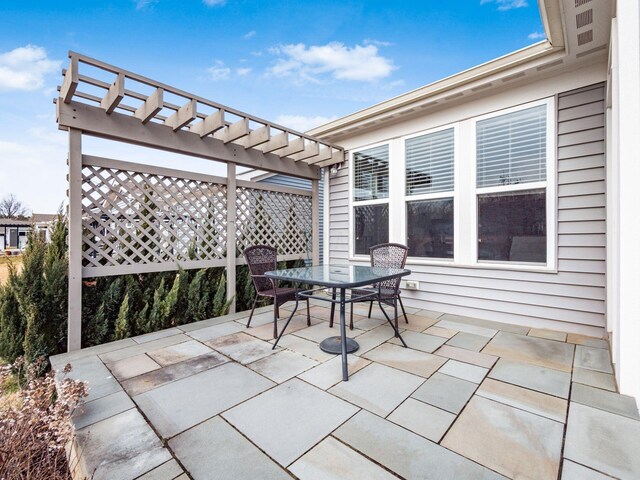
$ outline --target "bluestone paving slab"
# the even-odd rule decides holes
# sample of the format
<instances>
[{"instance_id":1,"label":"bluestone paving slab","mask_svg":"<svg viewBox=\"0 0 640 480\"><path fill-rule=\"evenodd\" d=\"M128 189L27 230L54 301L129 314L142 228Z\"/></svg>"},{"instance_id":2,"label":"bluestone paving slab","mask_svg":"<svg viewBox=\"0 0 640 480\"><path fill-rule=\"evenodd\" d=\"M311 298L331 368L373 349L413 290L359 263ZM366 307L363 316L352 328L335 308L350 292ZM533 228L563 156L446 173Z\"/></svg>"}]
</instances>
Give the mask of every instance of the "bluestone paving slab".
<instances>
[{"instance_id":1,"label":"bluestone paving slab","mask_svg":"<svg viewBox=\"0 0 640 480\"><path fill-rule=\"evenodd\" d=\"M530 478L540 480L556 480L558 475L564 429L561 423L478 396L474 396L460 415L442 441L442 445L460 454L510 478Z\"/></svg>"},{"instance_id":2,"label":"bluestone paving slab","mask_svg":"<svg viewBox=\"0 0 640 480\"><path fill-rule=\"evenodd\" d=\"M164 367L190 359L210 352L213 350L203 344L195 340L193 340L150 352L147 355L152 358L155 362Z\"/></svg>"},{"instance_id":3,"label":"bluestone paving slab","mask_svg":"<svg viewBox=\"0 0 640 480\"><path fill-rule=\"evenodd\" d=\"M443 317L434 325L443 328L465 332L477 335L484 336L488 338L492 338L499 330L464 323L456 322L458 321L447 320Z\"/></svg>"},{"instance_id":4,"label":"bluestone paving slab","mask_svg":"<svg viewBox=\"0 0 640 480\"><path fill-rule=\"evenodd\" d=\"M322 306L316 305L311 305L309 310L310 316L327 322L330 318L330 308ZM306 317L306 305L301 305L297 312L298 313ZM355 321L355 315L354 318Z\"/></svg>"},{"instance_id":5,"label":"bluestone paving slab","mask_svg":"<svg viewBox=\"0 0 640 480\"><path fill-rule=\"evenodd\" d=\"M71 417L71 422L76 430L80 429L135 407L134 403L123 390L117 392L89 402L84 403L75 408Z\"/></svg>"},{"instance_id":6,"label":"bluestone paving slab","mask_svg":"<svg viewBox=\"0 0 640 480\"><path fill-rule=\"evenodd\" d=\"M261 313L255 313L251 319L250 326L252 327L256 327L267 324L273 324L273 306L271 306L269 310ZM280 318L278 323L284 322L290 313L285 311L281 309L281 313ZM247 316L236 320L236 322L242 325L246 326L249 316Z\"/></svg>"},{"instance_id":7,"label":"bluestone paving slab","mask_svg":"<svg viewBox=\"0 0 640 480\"><path fill-rule=\"evenodd\" d=\"M87 402L109 395L122 390L120 385L107 368L97 356L93 355L88 357L82 357L76 360L71 361L72 370L66 374L60 370L56 371L56 378L58 382L65 378L83 381L87 383L88 387L88 396L83 400Z\"/></svg>"},{"instance_id":8,"label":"bluestone paving slab","mask_svg":"<svg viewBox=\"0 0 640 480\"><path fill-rule=\"evenodd\" d=\"M145 343L167 337L175 335L182 333L183 332L179 329L175 327L174 328L170 328L133 337L134 341L139 344Z\"/></svg>"},{"instance_id":9,"label":"bluestone paving slab","mask_svg":"<svg viewBox=\"0 0 640 480\"><path fill-rule=\"evenodd\" d=\"M273 324L266 324L257 327L253 327L243 330L247 333L257 338L267 341L273 339ZM302 329L307 328L307 321L306 316L296 315L291 321L287 327L286 332L288 334L295 332ZM311 325L315 325L322 322L321 320L311 317ZM280 323L278 326L278 334L284 326L284 323Z\"/></svg>"},{"instance_id":10,"label":"bluestone paving slab","mask_svg":"<svg viewBox=\"0 0 640 480\"><path fill-rule=\"evenodd\" d=\"M564 423L566 419L567 406L567 401L563 399L495 380L488 378L481 385L476 393L477 395L548 418L555 421Z\"/></svg>"},{"instance_id":11,"label":"bluestone paving slab","mask_svg":"<svg viewBox=\"0 0 640 480\"><path fill-rule=\"evenodd\" d=\"M161 368L161 366L148 356L145 354L140 354L111 363L107 365L114 376L120 381L122 381Z\"/></svg>"},{"instance_id":12,"label":"bluestone paving slab","mask_svg":"<svg viewBox=\"0 0 640 480\"><path fill-rule=\"evenodd\" d=\"M501 358L490 372L488 377L498 380L545 393L566 399L568 398L569 394L571 379L571 374L552 369L531 364L513 361Z\"/></svg>"},{"instance_id":13,"label":"bluestone paving slab","mask_svg":"<svg viewBox=\"0 0 640 480\"><path fill-rule=\"evenodd\" d=\"M335 358L335 355L324 352L319 348L319 344L293 335L284 335L278 344L279 347L297 352L319 362L324 362L333 358Z\"/></svg>"},{"instance_id":14,"label":"bluestone paving slab","mask_svg":"<svg viewBox=\"0 0 640 480\"><path fill-rule=\"evenodd\" d=\"M438 443L451 425L457 419L455 415L410 397L394 410L387 418L387 419L408 429L434 442Z\"/></svg>"},{"instance_id":15,"label":"bluestone paving slab","mask_svg":"<svg viewBox=\"0 0 640 480\"><path fill-rule=\"evenodd\" d=\"M609 475L622 479L640 479L640 421L576 403L571 402L569 412L564 456L570 460Z\"/></svg>"},{"instance_id":16,"label":"bluestone paving slab","mask_svg":"<svg viewBox=\"0 0 640 480\"><path fill-rule=\"evenodd\" d=\"M289 475L257 448L220 417L216 416L175 437L168 442L176 456L195 480L217 479L222 480L290 479Z\"/></svg>"},{"instance_id":17,"label":"bluestone paving slab","mask_svg":"<svg viewBox=\"0 0 640 480\"><path fill-rule=\"evenodd\" d=\"M427 316L411 314L407 314L408 322L407 324L399 308L399 318L398 316L399 327L405 329L412 331L418 332L422 332L433 325L439 321L435 318L431 318ZM391 317L392 321L393 319L392 315Z\"/></svg>"},{"instance_id":18,"label":"bluestone paving slab","mask_svg":"<svg viewBox=\"0 0 640 480\"><path fill-rule=\"evenodd\" d=\"M537 365L567 372L571 372L573 361L574 345L560 342L504 332L499 332L487 345L482 352L502 357L508 359Z\"/></svg>"},{"instance_id":19,"label":"bluestone paving slab","mask_svg":"<svg viewBox=\"0 0 640 480\"><path fill-rule=\"evenodd\" d=\"M473 394L478 385L461 379L442 374L437 372L432 376L412 394L412 397L445 410L452 413L457 414L461 411Z\"/></svg>"},{"instance_id":20,"label":"bluestone paving slab","mask_svg":"<svg viewBox=\"0 0 640 480\"><path fill-rule=\"evenodd\" d=\"M428 378L444 364L446 360L441 357L427 353L396 345L385 343L365 353L363 357L378 363L424 377Z\"/></svg>"},{"instance_id":21,"label":"bluestone paving slab","mask_svg":"<svg viewBox=\"0 0 640 480\"><path fill-rule=\"evenodd\" d=\"M331 329L328 322L322 322L312 326L295 332L294 335L314 342L319 343L328 337L340 335L339 322L336 322ZM356 328L350 330L347 325L347 336L351 338L356 337L364 332Z\"/></svg>"},{"instance_id":22,"label":"bluestone paving slab","mask_svg":"<svg viewBox=\"0 0 640 480\"><path fill-rule=\"evenodd\" d=\"M126 392L131 396L135 396L158 387L196 374L227 362L230 360L217 352L212 352L157 370L124 381L122 385Z\"/></svg>"},{"instance_id":23,"label":"bluestone paving slab","mask_svg":"<svg viewBox=\"0 0 640 480\"><path fill-rule=\"evenodd\" d=\"M576 345L576 350L574 364L575 367L599 371L605 373L613 374L613 370L608 350L604 349L580 345Z\"/></svg>"},{"instance_id":24,"label":"bluestone paving slab","mask_svg":"<svg viewBox=\"0 0 640 480\"><path fill-rule=\"evenodd\" d=\"M614 477L608 476L586 467L575 463L564 458L562 472L561 480L609 480Z\"/></svg>"},{"instance_id":25,"label":"bluestone paving slab","mask_svg":"<svg viewBox=\"0 0 640 480\"><path fill-rule=\"evenodd\" d=\"M358 411L356 407L298 379L294 378L235 407L221 415L261 449L284 467L290 464Z\"/></svg>"},{"instance_id":26,"label":"bluestone paving slab","mask_svg":"<svg viewBox=\"0 0 640 480\"><path fill-rule=\"evenodd\" d=\"M359 349L354 353L358 355L362 355L376 347L382 344L386 341L394 337L395 333L392 327L385 323L358 336L356 341L359 345ZM350 336L348 331L346 335Z\"/></svg>"},{"instance_id":27,"label":"bluestone paving slab","mask_svg":"<svg viewBox=\"0 0 640 480\"><path fill-rule=\"evenodd\" d=\"M530 328L525 326L516 325L471 317L449 314L445 314L438 319L443 320L447 320L486 328L524 335L526 335Z\"/></svg>"},{"instance_id":28,"label":"bluestone paving slab","mask_svg":"<svg viewBox=\"0 0 640 480\"><path fill-rule=\"evenodd\" d=\"M237 321L241 323L244 318L245 324L249 316L250 310L225 315L182 325L176 327L185 332L188 332L201 329L215 325ZM256 308L254 315L260 314L273 311L273 307L271 306L262 307Z\"/></svg>"},{"instance_id":29,"label":"bluestone paving slab","mask_svg":"<svg viewBox=\"0 0 640 480\"><path fill-rule=\"evenodd\" d=\"M104 363L112 363L120 360L149 352L168 346L173 345L191 340L191 338L184 334L179 334L165 337L147 342L101 354L99 356Z\"/></svg>"},{"instance_id":30,"label":"bluestone paving slab","mask_svg":"<svg viewBox=\"0 0 640 480\"><path fill-rule=\"evenodd\" d=\"M290 470L301 480L392 480L398 478L332 437L328 437L291 465Z\"/></svg>"},{"instance_id":31,"label":"bluestone paving slab","mask_svg":"<svg viewBox=\"0 0 640 480\"><path fill-rule=\"evenodd\" d=\"M420 309L415 312L412 312L417 315L435 319L437 319L441 318L444 314L445 313L429 310L424 309Z\"/></svg>"},{"instance_id":32,"label":"bluestone paving slab","mask_svg":"<svg viewBox=\"0 0 640 480\"><path fill-rule=\"evenodd\" d=\"M451 338L460 332L455 330L436 326L432 326L425 330L424 333L445 338L446 339Z\"/></svg>"},{"instance_id":33,"label":"bluestone paving slab","mask_svg":"<svg viewBox=\"0 0 640 480\"><path fill-rule=\"evenodd\" d=\"M321 389L325 390L342 381L342 369L341 364L342 360L342 356L334 356L333 358L297 376L301 379ZM361 357L355 355L349 354L347 359L349 374L351 375L360 370L371 363L370 361Z\"/></svg>"},{"instance_id":34,"label":"bluestone paving slab","mask_svg":"<svg viewBox=\"0 0 640 480\"><path fill-rule=\"evenodd\" d=\"M433 353L440 356L479 366L486 368L491 368L498 359L496 356L485 354L447 345L445 344Z\"/></svg>"},{"instance_id":35,"label":"bluestone paving slab","mask_svg":"<svg viewBox=\"0 0 640 480\"><path fill-rule=\"evenodd\" d=\"M439 370L440 373L459 378L474 383L480 383L484 378L489 370L485 368L453 360L448 360Z\"/></svg>"},{"instance_id":36,"label":"bluestone paving slab","mask_svg":"<svg viewBox=\"0 0 640 480\"><path fill-rule=\"evenodd\" d=\"M261 359L246 366L277 383L281 383L317 365L317 362L296 352L288 350L284 350L272 355Z\"/></svg>"},{"instance_id":37,"label":"bluestone paving slab","mask_svg":"<svg viewBox=\"0 0 640 480\"><path fill-rule=\"evenodd\" d=\"M76 431L76 440L82 450L82 464L80 469L86 476L96 480L126 480L135 478L170 460L172 455L163 447L158 437L136 409L131 409Z\"/></svg>"},{"instance_id":38,"label":"bluestone paving slab","mask_svg":"<svg viewBox=\"0 0 640 480\"><path fill-rule=\"evenodd\" d=\"M465 332L460 332L454 336L446 342L448 345L478 352L488 343L489 339L488 337Z\"/></svg>"},{"instance_id":39,"label":"bluestone paving slab","mask_svg":"<svg viewBox=\"0 0 640 480\"><path fill-rule=\"evenodd\" d=\"M138 478L137 480L173 480L184 474L182 467L173 459L157 467Z\"/></svg>"},{"instance_id":40,"label":"bluestone paving slab","mask_svg":"<svg viewBox=\"0 0 640 480\"><path fill-rule=\"evenodd\" d=\"M528 335L530 336L552 340L554 340L562 342L566 341L567 333L551 330L533 328L529 330Z\"/></svg>"},{"instance_id":41,"label":"bluestone paving slab","mask_svg":"<svg viewBox=\"0 0 640 480\"><path fill-rule=\"evenodd\" d=\"M577 383L573 383L571 391L571 401L610 412L616 414L639 420L640 420L636 401L633 397L612 392L600 389Z\"/></svg>"},{"instance_id":42,"label":"bluestone paving slab","mask_svg":"<svg viewBox=\"0 0 640 480\"><path fill-rule=\"evenodd\" d=\"M444 343L447 339L440 337L408 330L402 333L402 337L410 349L418 350L429 353L432 353ZM397 345L401 345L400 339L394 337L388 342Z\"/></svg>"},{"instance_id":43,"label":"bluestone paving slab","mask_svg":"<svg viewBox=\"0 0 640 480\"><path fill-rule=\"evenodd\" d=\"M403 478L436 480L445 479L502 479L503 477L473 462L391 422L366 411L361 411L338 429L333 435L366 456L374 459Z\"/></svg>"},{"instance_id":44,"label":"bluestone paving slab","mask_svg":"<svg viewBox=\"0 0 640 480\"><path fill-rule=\"evenodd\" d=\"M204 342L228 335L246 330L246 328L236 322L225 322L225 323L214 325L199 329L187 332L187 335L198 341Z\"/></svg>"},{"instance_id":45,"label":"bluestone paving slab","mask_svg":"<svg viewBox=\"0 0 640 480\"><path fill-rule=\"evenodd\" d=\"M94 356L127 347L136 345L136 342L131 338L127 338L120 340L85 348L75 351L51 356L49 359L54 370L63 369L67 363Z\"/></svg>"},{"instance_id":46,"label":"bluestone paving slab","mask_svg":"<svg viewBox=\"0 0 640 480\"><path fill-rule=\"evenodd\" d=\"M354 327L362 330L367 331L387 323L386 319L361 317L357 322L354 316Z\"/></svg>"},{"instance_id":47,"label":"bluestone paving slab","mask_svg":"<svg viewBox=\"0 0 640 480\"><path fill-rule=\"evenodd\" d=\"M242 364L248 364L272 354L278 351L272 349L272 344L256 338L243 332L222 337L206 342L206 345Z\"/></svg>"},{"instance_id":48,"label":"bluestone paving slab","mask_svg":"<svg viewBox=\"0 0 640 480\"><path fill-rule=\"evenodd\" d=\"M346 400L381 416L385 416L390 413L423 383L424 379L415 375L379 364L374 363L349 376L349 382L342 382L329 389L329 392Z\"/></svg>"},{"instance_id":49,"label":"bluestone paving slab","mask_svg":"<svg viewBox=\"0 0 640 480\"><path fill-rule=\"evenodd\" d=\"M613 392L617 391L614 375L587 369L583 369L577 367L573 369L573 382L575 382L603 389Z\"/></svg>"},{"instance_id":50,"label":"bluestone paving slab","mask_svg":"<svg viewBox=\"0 0 640 480\"><path fill-rule=\"evenodd\" d=\"M603 339L599 338L591 337L583 335L569 333L566 342L578 345L582 345L597 348L609 349L609 345L607 341Z\"/></svg>"},{"instance_id":51,"label":"bluestone paving slab","mask_svg":"<svg viewBox=\"0 0 640 480\"><path fill-rule=\"evenodd\" d=\"M146 392L133 398L143 412L163 438L169 438L204 420L214 416L227 409L272 387L274 383L244 367L235 363L228 363L220 366Z\"/></svg>"}]
</instances>

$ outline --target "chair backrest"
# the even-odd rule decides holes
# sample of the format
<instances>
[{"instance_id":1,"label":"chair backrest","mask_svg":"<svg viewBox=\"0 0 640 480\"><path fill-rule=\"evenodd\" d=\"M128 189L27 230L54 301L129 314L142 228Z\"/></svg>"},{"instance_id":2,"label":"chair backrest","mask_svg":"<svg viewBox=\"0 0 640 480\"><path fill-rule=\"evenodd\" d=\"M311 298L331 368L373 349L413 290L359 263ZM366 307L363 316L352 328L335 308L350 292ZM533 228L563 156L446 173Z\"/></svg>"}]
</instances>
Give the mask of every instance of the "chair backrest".
<instances>
[{"instance_id":1,"label":"chair backrest","mask_svg":"<svg viewBox=\"0 0 640 480\"><path fill-rule=\"evenodd\" d=\"M246 248L243 253L246 260L256 291L260 292L273 289L273 283L270 279L262 277L255 277L264 275L268 271L277 270L277 249L267 245L257 245Z\"/></svg>"},{"instance_id":2,"label":"chair backrest","mask_svg":"<svg viewBox=\"0 0 640 480\"><path fill-rule=\"evenodd\" d=\"M393 243L386 243L377 245L370 247L371 265L375 267L398 268L404 268L408 254L409 248L405 245ZM399 289L401 278L397 278L380 282L381 289L392 289L396 291Z\"/></svg>"}]
</instances>

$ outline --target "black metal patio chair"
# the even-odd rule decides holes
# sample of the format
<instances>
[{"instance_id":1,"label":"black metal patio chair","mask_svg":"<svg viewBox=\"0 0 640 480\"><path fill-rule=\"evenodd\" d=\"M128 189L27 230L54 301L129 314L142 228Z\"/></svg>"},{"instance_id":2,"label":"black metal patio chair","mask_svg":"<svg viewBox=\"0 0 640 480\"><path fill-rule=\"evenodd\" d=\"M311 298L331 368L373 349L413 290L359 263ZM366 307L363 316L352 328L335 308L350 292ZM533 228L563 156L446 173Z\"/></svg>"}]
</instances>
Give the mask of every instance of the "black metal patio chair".
<instances>
[{"instance_id":1,"label":"black metal patio chair","mask_svg":"<svg viewBox=\"0 0 640 480\"><path fill-rule=\"evenodd\" d=\"M405 245L393 243L386 243L377 245L370 247L371 266L375 267L398 268L404 268L408 254L409 248ZM373 286L373 288L380 289L380 295L378 299L380 302L394 307L394 314L396 330L398 329L398 315L397 306L399 302L406 323L409 323L401 298L400 286L401 278L383 281ZM362 296L370 294L372 290L363 290L355 289L350 292L353 297ZM350 329L354 329L353 316L353 304L359 302L356 298L350 309ZM370 303L369 307L368 318L370 318L374 301L369 298L360 301ZM330 321L330 327L333 327L335 305L332 305Z\"/></svg>"},{"instance_id":2,"label":"black metal patio chair","mask_svg":"<svg viewBox=\"0 0 640 480\"><path fill-rule=\"evenodd\" d=\"M277 326L277 322L279 318L279 307L287 302L296 300L296 294L303 289L284 287L278 287L277 282L263 275L268 271L272 271L277 269L277 249L267 245L257 245L246 248L243 253L249 269L256 292L256 296L254 300L250 316L246 326L249 327L259 297L267 297L273 299L274 307L274 338L278 337ZM309 301L307 298L307 325L310 326L310 320Z\"/></svg>"}]
</instances>

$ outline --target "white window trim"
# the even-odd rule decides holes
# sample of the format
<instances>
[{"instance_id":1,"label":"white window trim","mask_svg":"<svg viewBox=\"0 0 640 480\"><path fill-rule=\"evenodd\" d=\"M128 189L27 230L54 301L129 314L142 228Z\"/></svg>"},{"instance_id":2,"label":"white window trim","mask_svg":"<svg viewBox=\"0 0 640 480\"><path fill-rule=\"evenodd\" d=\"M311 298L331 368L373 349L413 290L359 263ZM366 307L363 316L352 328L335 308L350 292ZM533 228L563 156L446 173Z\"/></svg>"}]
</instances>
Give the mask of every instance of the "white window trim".
<instances>
[{"instance_id":1,"label":"white window trim","mask_svg":"<svg viewBox=\"0 0 640 480\"><path fill-rule=\"evenodd\" d=\"M389 242L406 243L406 201L454 197L454 259L415 257L408 256L407 265L440 266L463 268L523 271L535 271L547 273L557 273L557 165L555 96L519 105L411 134L355 148L349 152L348 236L348 259L355 262L369 262L369 254L355 255L354 222L354 206L389 203ZM547 105L547 162L546 181L493 187L477 188L476 164L476 122L540 105ZM477 261L477 194L539 189L546 188L547 238L547 261L546 265L529 263ZM405 159L405 140L411 138L448 129L454 127L454 191L410 196L406 196ZM389 198L355 202L353 198L355 178L354 153L388 144L389 152Z\"/></svg>"}]
</instances>

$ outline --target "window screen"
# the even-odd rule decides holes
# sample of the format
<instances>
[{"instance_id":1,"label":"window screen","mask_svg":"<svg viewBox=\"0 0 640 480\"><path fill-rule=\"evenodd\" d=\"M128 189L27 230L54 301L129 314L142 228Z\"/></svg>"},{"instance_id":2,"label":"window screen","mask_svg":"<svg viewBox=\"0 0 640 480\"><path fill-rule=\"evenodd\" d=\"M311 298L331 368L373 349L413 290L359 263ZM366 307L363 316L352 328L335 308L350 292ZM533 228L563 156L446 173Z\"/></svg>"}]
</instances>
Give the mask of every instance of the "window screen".
<instances>
[{"instance_id":1,"label":"window screen","mask_svg":"<svg viewBox=\"0 0 640 480\"><path fill-rule=\"evenodd\" d=\"M546 104L530 108L477 122L476 136L477 154L477 188L546 181Z\"/></svg>"},{"instance_id":2,"label":"window screen","mask_svg":"<svg viewBox=\"0 0 640 480\"><path fill-rule=\"evenodd\" d=\"M382 146L373 148L354 153L355 178L354 187L355 185L354 198L355 201L362 201L388 198L389 190L389 149L387 144Z\"/></svg>"},{"instance_id":3,"label":"window screen","mask_svg":"<svg viewBox=\"0 0 640 480\"><path fill-rule=\"evenodd\" d=\"M454 187L454 128L449 129L409 139L405 141L406 155L406 195L415 195L447 191L452 191Z\"/></svg>"}]
</instances>

